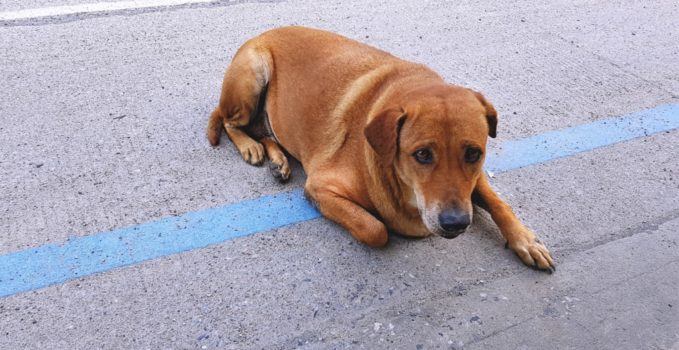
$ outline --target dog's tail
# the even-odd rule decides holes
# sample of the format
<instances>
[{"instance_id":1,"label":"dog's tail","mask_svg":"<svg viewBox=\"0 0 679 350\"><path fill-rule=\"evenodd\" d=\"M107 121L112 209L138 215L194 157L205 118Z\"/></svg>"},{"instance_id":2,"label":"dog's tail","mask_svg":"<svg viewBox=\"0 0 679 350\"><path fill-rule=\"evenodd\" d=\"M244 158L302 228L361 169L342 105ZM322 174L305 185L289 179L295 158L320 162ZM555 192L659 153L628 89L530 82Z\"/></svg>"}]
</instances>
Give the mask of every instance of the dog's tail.
<instances>
[{"instance_id":1,"label":"dog's tail","mask_svg":"<svg viewBox=\"0 0 679 350\"><path fill-rule=\"evenodd\" d=\"M223 117L220 111L220 107L216 107L210 116L208 123L207 133L207 137L211 145L215 146L219 144L220 139L223 126Z\"/></svg>"}]
</instances>

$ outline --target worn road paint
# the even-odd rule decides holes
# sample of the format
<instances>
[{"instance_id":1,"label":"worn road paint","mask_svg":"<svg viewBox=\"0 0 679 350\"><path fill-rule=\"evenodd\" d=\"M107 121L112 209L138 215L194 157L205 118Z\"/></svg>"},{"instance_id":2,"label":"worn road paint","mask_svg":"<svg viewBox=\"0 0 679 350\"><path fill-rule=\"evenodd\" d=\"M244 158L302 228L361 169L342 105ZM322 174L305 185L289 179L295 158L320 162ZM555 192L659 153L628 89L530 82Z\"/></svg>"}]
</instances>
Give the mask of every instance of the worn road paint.
<instances>
[{"instance_id":1,"label":"worn road paint","mask_svg":"<svg viewBox=\"0 0 679 350\"><path fill-rule=\"evenodd\" d=\"M61 245L49 244L0 256L0 297L38 288L160 257L203 247L236 238L320 217L318 211L305 199L301 190L297 190L240 202L221 207L192 212L130 227L99 233L70 240Z\"/></svg>"},{"instance_id":2,"label":"worn road paint","mask_svg":"<svg viewBox=\"0 0 679 350\"><path fill-rule=\"evenodd\" d=\"M174 6L215 2L215 0L134 0L130 1L106 2L58 6L18 10L12 11L0 12L0 21L4 21L25 20L46 17L65 16L70 15L117 11L130 10L148 8Z\"/></svg>"}]
</instances>

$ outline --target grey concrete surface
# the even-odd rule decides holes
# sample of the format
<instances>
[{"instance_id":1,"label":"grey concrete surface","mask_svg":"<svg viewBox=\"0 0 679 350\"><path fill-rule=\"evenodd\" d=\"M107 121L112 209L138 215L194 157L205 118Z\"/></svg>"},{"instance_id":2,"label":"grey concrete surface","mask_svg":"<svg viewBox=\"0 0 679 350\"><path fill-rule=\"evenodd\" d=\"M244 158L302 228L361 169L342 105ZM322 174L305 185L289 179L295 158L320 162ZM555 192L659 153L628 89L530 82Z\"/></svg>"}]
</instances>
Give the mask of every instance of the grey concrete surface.
<instances>
[{"instance_id":1,"label":"grey concrete surface","mask_svg":"<svg viewBox=\"0 0 679 350\"><path fill-rule=\"evenodd\" d=\"M679 32L676 28L679 6L674 2L588 1L518 2L509 7L500 2L476 1L460 4L441 1L422 2L294 1L224 5L70 19L0 24L0 79L5 87L0 94L0 254L191 211L296 188L304 182L298 166L289 185L276 184L266 169L246 166L229 143L211 149L203 136L207 115L217 99L223 71L240 43L261 31L279 25L302 24L336 31L430 66L452 82L476 88L494 102L501 115L498 142L679 101ZM519 216L542 237L556 257L559 271L552 276L528 270L507 250L486 214L477 215L473 230L454 240L393 238L388 248L373 251L354 242L340 227L320 219L0 299L0 348L367 348L425 349L434 348L672 349L678 347L679 227L679 131L674 131L495 176L493 184ZM12 3L0 3L0 11L12 10Z\"/></svg>"}]
</instances>

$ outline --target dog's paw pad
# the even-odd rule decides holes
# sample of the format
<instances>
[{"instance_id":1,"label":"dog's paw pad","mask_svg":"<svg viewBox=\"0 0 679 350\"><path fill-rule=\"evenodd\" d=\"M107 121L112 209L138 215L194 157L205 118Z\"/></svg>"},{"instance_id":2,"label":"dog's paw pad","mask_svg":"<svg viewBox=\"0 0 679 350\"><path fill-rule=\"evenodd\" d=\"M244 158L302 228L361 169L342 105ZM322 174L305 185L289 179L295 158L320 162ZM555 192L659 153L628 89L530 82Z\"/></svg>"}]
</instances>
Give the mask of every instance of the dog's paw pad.
<instances>
[{"instance_id":1,"label":"dog's paw pad","mask_svg":"<svg viewBox=\"0 0 679 350\"><path fill-rule=\"evenodd\" d=\"M275 178L282 182L286 182L290 177L291 172L287 162L283 164L277 164L272 162L269 166L269 168L271 172L274 177Z\"/></svg>"}]
</instances>

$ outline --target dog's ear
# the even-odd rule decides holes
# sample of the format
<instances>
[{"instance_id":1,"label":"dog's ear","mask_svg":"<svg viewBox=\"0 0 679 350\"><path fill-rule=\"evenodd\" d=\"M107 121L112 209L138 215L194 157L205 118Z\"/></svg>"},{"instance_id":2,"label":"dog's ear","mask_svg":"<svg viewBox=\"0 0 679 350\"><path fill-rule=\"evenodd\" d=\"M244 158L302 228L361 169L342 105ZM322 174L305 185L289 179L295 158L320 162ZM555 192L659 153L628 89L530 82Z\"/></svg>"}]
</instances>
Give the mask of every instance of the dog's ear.
<instances>
[{"instance_id":1,"label":"dog's ear","mask_svg":"<svg viewBox=\"0 0 679 350\"><path fill-rule=\"evenodd\" d=\"M497 113L493 105L485 99L485 98L480 92L472 91L485 108L486 110L486 117L489 129L489 135L492 139L496 137L496 133L498 118Z\"/></svg>"},{"instance_id":2,"label":"dog's ear","mask_svg":"<svg viewBox=\"0 0 679 350\"><path fill-rule=\"evenodd\" d=\"M376 115L367 125L364 130L364 134L369 144L386 164L392 163L398 151L399 136L401 128L406 119L405 111L401 108L392 108L384 111Z\"/></svg>"}]
</instances>

